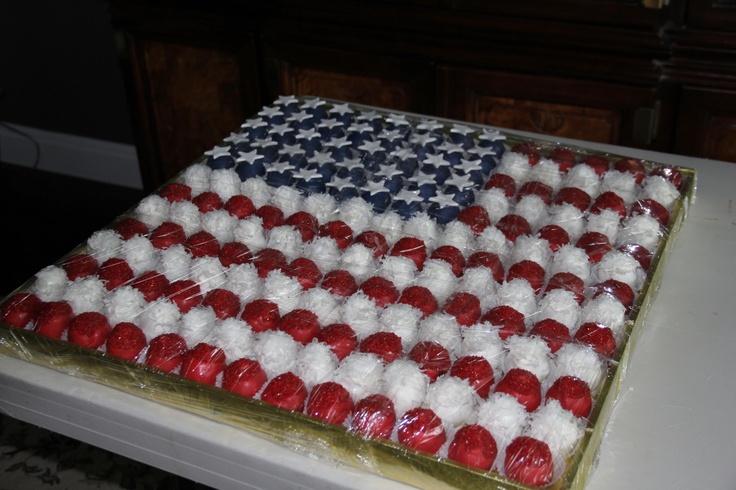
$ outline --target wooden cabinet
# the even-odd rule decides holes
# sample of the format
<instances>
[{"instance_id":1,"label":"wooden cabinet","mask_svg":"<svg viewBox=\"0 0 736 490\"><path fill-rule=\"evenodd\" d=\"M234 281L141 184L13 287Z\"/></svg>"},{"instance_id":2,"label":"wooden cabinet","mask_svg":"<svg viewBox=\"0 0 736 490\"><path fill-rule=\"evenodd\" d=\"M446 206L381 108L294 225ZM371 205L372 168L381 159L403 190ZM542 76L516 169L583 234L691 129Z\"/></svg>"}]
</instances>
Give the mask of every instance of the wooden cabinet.
<instances>
[{"instance_id":1,"label":"wooden cabinet","mask_svg":"<svg viewBox=\"0 0 736 490\"><path fill-rule=\"evenodd\" d=\"M131 98L144 184L150 189L162 183L280 94L312 95L558 136L734 161L736 72L736 0L672 0L663 8L646 8L666 3L660 0L561 0L557 3L543 0L396 0L390 1L280 0L276 2L168 0L111 0L110 5Z\"/></svg>"}]
</instances>

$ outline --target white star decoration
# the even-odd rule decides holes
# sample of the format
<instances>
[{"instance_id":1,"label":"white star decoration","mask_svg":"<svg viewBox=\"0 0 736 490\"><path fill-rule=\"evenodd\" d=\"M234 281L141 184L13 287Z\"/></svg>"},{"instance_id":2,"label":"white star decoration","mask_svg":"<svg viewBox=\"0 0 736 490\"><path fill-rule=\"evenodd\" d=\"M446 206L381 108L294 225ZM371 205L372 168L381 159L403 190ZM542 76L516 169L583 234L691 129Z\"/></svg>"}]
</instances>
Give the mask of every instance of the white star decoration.
<instances>
[{"instance_id":1,"label":"white star decoration","mask_svg":"<svg viewBox=\"0 0 736 490\"><path fill-rule=\"evenodd\" d=\"M450 166L450 162L446 161L444 158L444 154L428 154L425 158L422 163L426 164L431 165L437 168L444 166Z\"/></svg>"},{"instance_id":2,"label":"white star decoration","mask_svg":"<svg viewBox=\"0 0 736 490\"><path fill-rule=\"evenodd\" d=\"M296 168L288 162L275 162L266 166L266 172L269 173L273 172L280 173L284 173L284 172L293 170Z\"/></svg>"},{"instance_id":3,"label":"white star decoration","mask_svg":"<svg viewBox=\"0 0 736 490\"><path fill-rule=\"evenodd\" d=\"M241 128L249 128L254 129L260 127L266 126L269 124L261 118L255 118L253 119L246 120L246 122L241 125Z\"/></svg>"},{"instance_id":4,"label":"white star decoration","mask_svg":"<svg viewBox=\"0 0 736 490\"><path fill-rule=\"evenodd\" d=\"M372 196L379 193L385 193L389 190L383 186L383 182L368 181L361 189L364 192L368 192Z\"/></svg>"},{"instance_id":5,"label":"white star decoration","mask_svg":"<svg viewBox=\"0 0 736 490\"><path fill-rule=\"evenodd\" d=\"M419 188L423 185L428 184L436 185L436 181L432 175L422 173L418 173L407 180L411 181L409 182L415 183Z\"/></svg>"},{"instance_id":6,"label":"white star decoration","mask_svg":"<svg viewBox=\"0 0 736 490\"><path fill-rule=\"evenodd\" d=\"M323 177L317 170L304 168L294 174L294 177L305 181L309 181L315 179L319 179Z\"/></svg>"},{"instance_id":7,"label":"white star decoration","mask_svg":"<svg viewBox=\"0 0 736 490\"><path fill-rule=\"evenodd\" d=\"M417 129L421 131L431 131L441 129L443 128L443 125L438 123L436 120L430 120L424 119L417 125Z\"/></svg>"},{"instance_id":8,"label":"white star decoration","mask_svg":"<svg viewBox=\"0 0 736 490\"><path fill-rule=\"evenodd\" d=\"M255 150L248 152L239 152L239 157L235 160L238 162L246 162L251 165L260 159L263 159L263 155L259 155L257 151Z\"/></svg>"},{"instance_id":9,"label":"white star decoration","mask_svg":"<svg viewBox=\"0 0 736 490\"><path fill-rule=\"evenodd\" d=\"M366 152L372 155L377 152L384 150L379 141L367 141L362 145L358 147L358 149Z\"/></svg>"},{"instance_id":10,"label":"white star decoration","mask_svg":"<svg viewBox=\"0 0 736 490\"><path fill-rule=\"evenodd\" d=\"M231 133L228 137L224 138L224 141L231 142L229 143L235 144L242 143L250 141L250 137L246 134L240 133Z\"/></svg>"},{"instance_id":11,"label":"white star decoration","mask_svg":"<svg viewBox=\"0 0 736 490\"><path fill-rule=\"evenodd\" d=\"M458 203L455 202L452 195L440 193L428 199L430 202L438 204L440 208L451 207L458 207Z\"/></svg>"},{"instance_id":12,"label":"white star decoration","mask_svg":"<svg viewBox=\"0 0 736 490\"><path fill-rule=\"evenodd\" d=\"M348 131L353 132L363 133L364 132L370 132L372 131L372 127L367 123L354 123L349 126Z\"/></svg>"},{"instance_id":13,"label":"white star decoration","mask_svg":"<svg viewBox=\"0 0 736 490\"><path fill-rule=\"evenodd\" d=\"M443 151L447 153L463 153L464 151L462 146L455 143L448 141L446 141L436 148L440 151Z\"/></svg>"},{"instance_id":14,"label":"white star decoration","mask_svg":"<svg viewBox=\"0 0 736 490\"><path fill-rule=\"evenodd\" d=\"M325 147L328 147L341 148L346 146L350 146L351 144L347 137L342 137L340 138L333 138L329 141L324 144Z\"/></svg>"},{"instance_id":15,"label":"white star decoration","mask_svg":"<svg viewBox=\"0 0 736 490\"><path fill-rule=\"evenodd\" d=\"M461 190L469 188L473 188L474 184L470 179L468 175L459 175L455 174L450 178L445 181L445 186L454 186Z\"/></svg>"},{"instance_id":16,"label":"white star decoration","mask_svg":"<svg viewBox=\"0 0 736 490\"><path fill-rule=\"evenodd\" d=\"M387 122L392 123L398 126L407 125L409 125L409 121L407 121L406 116L395 114L390 114L386 119Z\"/></svg>"},{"instance_id":17,"label":"white star decoration","mask_svg":"<svg viewBox=\"0 0 736 490\"><path fill-rule=\"evenodd\" d=\"M458 133L463 135L466 136L475 132L476 130L470 127L464 125L458 124L454 124L450 131L452 133Z\"/></svg>"},{"instance_id":18,"label":"white star decoration","mask_svg":"<svg viewBox=\"0 0 736 490\"><path fill-rule=\"evenodd\" d=\"M299 123L309 119L313 119L313 115L303 111L299 112L296 112L291 115L287 120L291 122L294 122Z\"/></svg>"},{"instance_id":19,"label":"white star decoration","mask_svg":"<svg viewBox=\"0 0 736 490\"><path fill-rule=\"evenodd\" d=\"M280 108L278 107L264 107L258 114L259 116L271 118L275 116L282 116L284 115Z\"/></svg>"},{"instance_id":20,"label":"white star decoration","mask_svg":"<svg viewBox=\"0 0 736 490\"><path fill-rule=\"evenodd\" d=\"M438 140L437 138L428 133L423 133L421 134L413 134L410 139L411 143L416 145L425 146Z\"/></svg>"},{"instance_id":21,"label":"white star decoration","mask_svg":"<svg viewBox=\"0 0 736 490\"><path fill-rule=\"evenodd\" d=\"M282 136L285 134L289 132L293 132L295 130L288 124L285 124L281 125L277 125L273 127L273 128L269 130L269 134L279 134L277 135Z\"/></svg>"},{"instance_id":22,"label":"white star decoration","mask_svg":"<svg viewBox=\"0 0 736 490\"><path fill-rule=\"evenodd\" d=\"M478 171L482 170L479 160L471 160L461 159L461 163L454 168L462 171L466 173L473 171Z\"/></svg>"},{"instance_id":23,"label":"white star decoration","mask_svg":"<svg viewBox=\"0 0 736 490\"><path fill-rule=\"evenodd\" d=\"M326 184L327 187L335 188L339 190L350 187L354 187L354 185L349 178L334 177L332 181Z\"/></svg>"},{"instance_id":24,"label":"white star decoration","mask_svg":"<svg viewBox=\"0 0 736 490\"><path fill-rule=\"evenodd\" d=\"M313 157L309 158L308 161L310 163L315 163L321 166L325 164L336 163L329 153L321 152L315 152Z\"/></svg>"},{"instance_id":25,"label":"white star decoration","mask_svg":"<svg viewBox=\"0 0 736 490\"><path fill-rule=\"evenodd\" d=\"M404 160L412 158L416 158L418 156L409 148L401 148L392 152L391 151L391 156L399 159Z\"/></svg>"},{"instance_id":26,"label":"white star decoration","mask_svg":"<svg viewBox=\"0 0 736 490\"><path fill-rule=\"evenodd\" d=\"M317 127L320 128L325 128L330 129L341 126L344 124L342 123L336 119L332 118L334 119L326 119L321 122Z\"/></svg>"},{"instance_id":27,"label":"white star decoration","mask_svg":"<svg viewBox=\"0 0 736 490\"><path fill-rule=\"evenodd\" d=\"M359 159L346 159L342 162L338 162L337 165L344 168L348 169L349 171L354 169L357 168L364 168L363 164L362 163Z\"/></svg>"},{"instance_id":28,"label":"white star decoration","mask_svg":"<svg viewBox=\"0 0 736 490\"><path fill-rule=\"evenodd\" d=\"M329 113L334 113L341 114L339 115L343 116L346 114L353 114L353 110L351 109L347 103L343 104L338 104L334 105L332 109L330 109Z\"/></svg>"},{"instance_id":29,"label":"white star decoration","mask_svg":"<svg viewBox=\"0 0 736 490\"><path fill-rule=\"evenodd\" d=\"M229 156L230 152L229 151L230 147L215 147L205 152L205 155L211 156L213 159L216 158L224 156Z\"/></svg>"},{"instance_id":30,"label":"white star decoration","mask_svg":"<svg viewBox=\"0 0 736 490\"><path fill-rule=\"evenodd\" d=\"M282 149L278 152L282 155L287 155L290 157L297 155L302 155L306 153L306 151L298 145L284 145Z\"/></svg>"},{"instance_id":31,"label":"white star decoration","mask_svg":"<svg viewBox=\"0 0 736 490\"><path fill-rule=\"evenodd\" d=\"M317 138L318 139L322 138L321 137L321 136L317 131L316 129L311 129L301 130L300 128L299 133L296 137L298 139L304 139L308 140Z\"/></svg>"},{"instance_id":32,"label":"white star decoration","mask_svg":"<svg viewBox=\"0 0 736 490\"><path fill-rule=\"evenodd\" d=\"M294 96L279 96L277 102L276 100L275 104L282 105L288 105L292 103L298 103L298 99Z\"/></svg>"},{"instance_id":33,"label":"white star decoration","mask_svg":"<svg viewBox=\"0 0 736 490\"><path fill-rule=\"evenodd\" d=\"M469 153L477 155L482 158L485 156L492 155L490 156L495 156L495 152L492 149L480 147L475 147L470 149L468 152Z\"/></svg>"},{"instance_id":34,"label":"white star decoration","mask_svg":"<svg viewBox=\"0 0 736 490\"><path fill-rule=\"evenodd\" d=\"M306 100L302 106L300 106L300 108L305 109L312 109L316 108L325 104L325 101L322 100L318 98L311 98L313 99Z\"/></svg>"},{"instance_id":35,"label":"white star decoration","mask_svg":"<svg viewBox=\"0 0 736 490\"><path fill-rule=\"evenodd\" d=\"M506 138L505 136L501 135L499 131L493 130L483 129L482 135L479 135L479 139L484 140L494 141L499 140L505 140Z\"/></svg>"},{"instance_id":36,"label":"white star decoration","mask_svg":"<svg viewBox=\"0 0 736 490\"><path fill-rule=\"evenodd\" d=\"M395 176L404 174L401 170L397 169L396 165L383 165L374 175L378 177L384 177L390 179Z\"/></svg>"},{"instance_id":37,"label":"white star decoration","mask_svg":"<svg viewBox=\"0 0 736 490\"><path fill-rule=\"evenodd\" d=\"M395 199L398 201L403 201L407 203L407 204L411 204L415 202L423 202L423 198L419 194L419 190L411 190L404 188L396 195Z\"/></svg>"}]
</instances>

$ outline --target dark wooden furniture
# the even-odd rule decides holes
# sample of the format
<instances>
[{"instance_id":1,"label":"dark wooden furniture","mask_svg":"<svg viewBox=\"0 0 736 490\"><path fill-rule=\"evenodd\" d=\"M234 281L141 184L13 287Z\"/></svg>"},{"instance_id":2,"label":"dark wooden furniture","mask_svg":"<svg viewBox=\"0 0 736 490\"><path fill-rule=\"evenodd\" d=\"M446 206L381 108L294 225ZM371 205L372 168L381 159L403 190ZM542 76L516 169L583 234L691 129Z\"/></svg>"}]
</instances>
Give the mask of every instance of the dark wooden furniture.
<instances>
[{"instance_id":1,"label":"dark wooden furniture","mask_svg":"<svg viewBox=\"0 0 736 490\"><path fill-rule=\"evenodd\" d=\"M132 102L142 172L146 188L156 187L210 148L263 105L284 94L314 95L527 131L736 162L736 0L517 0L401 0L387 1L273 0L266 3L244 0L111 0L111 12Z\"/></svg>"}]
</instances>

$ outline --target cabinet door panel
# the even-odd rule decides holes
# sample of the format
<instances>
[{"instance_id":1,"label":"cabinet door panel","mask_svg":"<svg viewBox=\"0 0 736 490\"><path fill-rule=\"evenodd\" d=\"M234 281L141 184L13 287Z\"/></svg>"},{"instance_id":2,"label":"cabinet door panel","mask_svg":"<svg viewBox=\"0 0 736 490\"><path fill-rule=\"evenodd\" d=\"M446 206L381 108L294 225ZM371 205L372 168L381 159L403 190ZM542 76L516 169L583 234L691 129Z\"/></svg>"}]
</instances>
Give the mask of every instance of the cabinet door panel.
<instances>
[{"instance_id":1,"label":"cabinet door panel","mask_svg":"<svg viewBox=\"0 0 736 490\"><path fill-rule=\"evenodd\" d=\"M685 87L682 93L677 137L675 147L676 153L732 162L736 162L736 91L719 90L702 88Z\"/></svg>"}]
</instances>

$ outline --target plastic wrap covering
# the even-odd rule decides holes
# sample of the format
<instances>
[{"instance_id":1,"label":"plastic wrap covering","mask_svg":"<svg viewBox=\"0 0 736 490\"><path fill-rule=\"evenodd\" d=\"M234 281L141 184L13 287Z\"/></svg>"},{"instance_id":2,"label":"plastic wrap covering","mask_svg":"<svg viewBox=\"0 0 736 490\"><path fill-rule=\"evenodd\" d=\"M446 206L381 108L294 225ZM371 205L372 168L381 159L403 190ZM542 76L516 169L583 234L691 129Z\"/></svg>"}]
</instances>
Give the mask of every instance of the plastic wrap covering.
<instances>
[{"instance_id":1,"label":"plastic wrap covering","mask_svg":"<svg viewBox=\"0 0 736 490\"><path fill-rule=\"evenodd\" d=\"M492 488L542 487L581 488L593 461L645 314L656 293L663 266L695 191L695 171L523 138L481 126L440 121L314 98L281 97L176 177L60 261L44 269L3 302L0 352L202 415L275 440L298 451L351 464L419 487Z\"/></svg>"}]
</instances>

